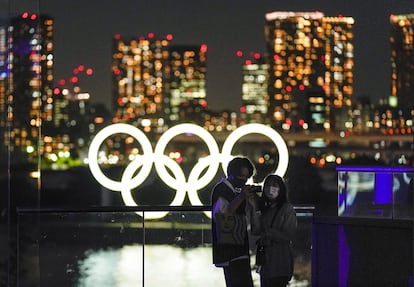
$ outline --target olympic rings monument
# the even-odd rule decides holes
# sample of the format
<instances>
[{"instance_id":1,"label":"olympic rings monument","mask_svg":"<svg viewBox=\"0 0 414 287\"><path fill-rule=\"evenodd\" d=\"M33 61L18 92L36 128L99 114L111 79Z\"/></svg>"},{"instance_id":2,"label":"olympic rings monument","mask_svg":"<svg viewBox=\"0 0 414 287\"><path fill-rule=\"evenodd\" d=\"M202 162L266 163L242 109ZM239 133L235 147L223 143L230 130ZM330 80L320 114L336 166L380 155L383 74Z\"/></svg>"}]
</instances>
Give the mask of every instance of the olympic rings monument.
<instances>
[{"instance_id":1,"label":"olympic rings monument","mask_svg":"<svg viewBox=\"0 0 414 287\"><path fill-rule=\"evenodd\" d=\"M146 180L150 173L153 165L160 178L166 185L175 190L175 195L170 206L181 206L187 193L192 206L203 205L198 195L198 191L209 184L214 178L220 167L226 174L227 164L233 157L232 150L237 141L244 136L250 134L261 134L269 138L276 146L279 156L279 162L274 174L282 176L286 173L289 160L288 148L284 140L277 131L266 125L253 123L244 125L231 132L224 142L221 152L216 141L212 135L202 127L191 123L184 123L173 126L161 135L153 150L151 143L143 131L129 124L117 123L105 127L96 134L89 147L88 158L90 171L96 180L103 186L110 190L121 193L122 199L126 206L139 206L131 194L131 190L137 188ZM108 178L101 170L98 159L99 149L104 140L113 135L122 133L129 135L136 139L142 148L142 154L138 155L127 165L119 181ZM168 143L175 137L181 134L189 134L198 136L207 145L210 155L200 158L190 172L187 179L179 164L164 153ZM165 217L168 212L152 212L144 217L147 219L157 219ZM136 212L139 216L143 216L142 212ZM211 217L210 212L205 212L207 216ZM167 172L167 167L171 172Z\"/></svg>"}]
</instances>

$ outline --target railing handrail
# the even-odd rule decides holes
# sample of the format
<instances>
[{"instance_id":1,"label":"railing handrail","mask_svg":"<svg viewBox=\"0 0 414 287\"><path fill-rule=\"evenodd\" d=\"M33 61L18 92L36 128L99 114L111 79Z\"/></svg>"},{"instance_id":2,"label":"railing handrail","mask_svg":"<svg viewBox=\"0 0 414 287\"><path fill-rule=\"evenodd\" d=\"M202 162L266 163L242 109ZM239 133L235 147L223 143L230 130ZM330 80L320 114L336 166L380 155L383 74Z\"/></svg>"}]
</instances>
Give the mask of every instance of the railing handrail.
<instances>
[{"instance_id":1,"label":"railing handrail","mask_svg":"<svg viewBox=\"0 0 414 287\"><path fill-rule=\"evenodd\" d=\"M189 212L193 211L198 212L211 211L211 205L185 206L157 205L141 205L139 206L102 206L80 207L17 207L15 211L19 214L32 213L65 213L108 212L134 212L157 211L170 211L174 212L179 211ZM316 209L314 205L298 204L294 204L294 209L301 212L306 211L312 212Z\"/></svg>"}]
</instances>

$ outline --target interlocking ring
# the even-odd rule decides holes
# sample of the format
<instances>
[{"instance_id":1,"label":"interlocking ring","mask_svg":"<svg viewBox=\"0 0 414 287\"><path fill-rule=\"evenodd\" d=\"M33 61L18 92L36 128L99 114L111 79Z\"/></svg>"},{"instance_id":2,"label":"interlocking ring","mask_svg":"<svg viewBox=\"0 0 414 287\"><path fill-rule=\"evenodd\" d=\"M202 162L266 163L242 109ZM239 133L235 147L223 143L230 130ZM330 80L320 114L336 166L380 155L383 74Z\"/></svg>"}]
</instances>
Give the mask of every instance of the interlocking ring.
<instances>
[{"instance_id":1,"label":"interlocking ring","mask_svg":"<svg viewBox=\"0 0 414 287\"><path fill-rule=\"evenodd\" d=\"M90 144L88 156L90 172L100 184L110 190L120 192L126 206L138 206L131 194L131 190L141 185L150 174L153 164L161 180L167 185L176 191L175 197L169 205L176 206L183 204L186 193L192 205L202 205L197 191L209 184L214 178L221 164L224 173L226 173L228 162L234 157L231 153L234 146L239 139L248 134L263 134L273 141L279 153L278 167L274 173L283 176L287 169L289 158L287 146L285 142L278 132L267 126L260 124L247 124L238 128L230 134L224 143L221 154L215 140L211 134L202 127L188 123L184 123L175 126L166 131L159 139L153 152L151 143L144 133L134 126L126 124L113 124L106 127L97 133ZM128 164L123 173L120 181L109 179L100 168L98 160L99 149L104 140L110 136L119 133L131 135L141 144L143 153ZM187 180L179 164L164 153L168 143L176 136L188 133L200 137L207 145L210 155L199 159L190 172ZM144 217L148 219L158 219L166 216L167 212L152 212ZM211 217L211 212L205 212L206 216ZM137 212L138 215L143 216L142 212ZM167 168L172 172L173 176L168 172ZM139 168L138 174L134 175Z\"/></svg>"}]
</instances>

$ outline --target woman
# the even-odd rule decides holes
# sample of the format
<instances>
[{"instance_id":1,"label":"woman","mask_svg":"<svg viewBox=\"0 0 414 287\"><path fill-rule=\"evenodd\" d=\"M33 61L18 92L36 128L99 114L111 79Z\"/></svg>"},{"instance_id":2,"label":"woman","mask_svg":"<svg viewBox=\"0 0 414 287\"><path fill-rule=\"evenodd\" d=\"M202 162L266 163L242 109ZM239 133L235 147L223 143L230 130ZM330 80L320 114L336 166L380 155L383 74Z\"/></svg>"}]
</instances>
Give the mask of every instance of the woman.
<instances>
[{"instance_id":1,"label":"woman","mask_svg":"<svg viewBox=\"0 0 414 287\"><path fill-rule=\"evenodd\" d=\"M296 214L292 205L288 202L286 185L280 176L272 174L266 177L263 185L263 189L261 201L263 202L259 208L259 202L252 197L248 197L248 201L252 208L251 222L253 234L260 235L257 245L258 249L257 253L260 258L261 253L260 249L264 250L263 259L257 258L260 262L256 262L260 276L261 287L287 286L293 274L293 256L291 246L292 239L297 226Z\"/></svg>"}]
</instances>

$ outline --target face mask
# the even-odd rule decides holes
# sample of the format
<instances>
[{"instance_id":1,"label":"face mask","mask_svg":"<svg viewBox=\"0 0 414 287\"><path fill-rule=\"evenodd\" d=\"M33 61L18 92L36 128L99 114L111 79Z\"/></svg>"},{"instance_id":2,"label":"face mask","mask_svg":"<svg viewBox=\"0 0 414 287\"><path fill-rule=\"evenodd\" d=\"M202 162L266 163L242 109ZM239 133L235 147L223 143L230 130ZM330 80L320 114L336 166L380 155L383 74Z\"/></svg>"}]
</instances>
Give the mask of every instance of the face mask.
<instances>
[{"instance_id":1,"label":"face mask","mask_svg":"<svg viewBox=\"0 0 414 287\"><path fill-rule=\"evenodd\" d=\"M280 188L278 187L270 186L266 191L266 195L269 199L273 200L277 198L278 197Z\"/></svg>"},{"instance_id":2,"label":"face mask","mask_svg":"<svg viewBox=\"0 0 414 287\"><path fill-rule=\"evenodd\" d=\"M246 181L247 180L237 178L233 178L231 181L232 185L235 187L243 187L245 185Z\"/></svg>"},{"instance_id":3,"label":"face mask","mask_svg":"<svg viewBox=\"0 0 414 287\"><path fill-rule=\"evenodd\" d=\"M229 179L229 180L233 186L234 187L241 187L245 186L247 180L248 179L242 176L231 176Z\"/></svg>"}]
</instances>

